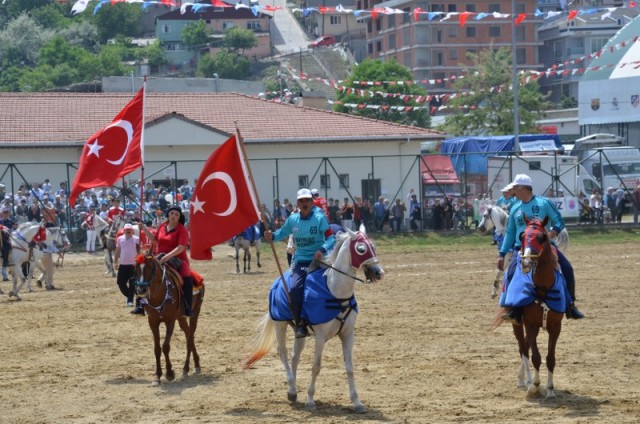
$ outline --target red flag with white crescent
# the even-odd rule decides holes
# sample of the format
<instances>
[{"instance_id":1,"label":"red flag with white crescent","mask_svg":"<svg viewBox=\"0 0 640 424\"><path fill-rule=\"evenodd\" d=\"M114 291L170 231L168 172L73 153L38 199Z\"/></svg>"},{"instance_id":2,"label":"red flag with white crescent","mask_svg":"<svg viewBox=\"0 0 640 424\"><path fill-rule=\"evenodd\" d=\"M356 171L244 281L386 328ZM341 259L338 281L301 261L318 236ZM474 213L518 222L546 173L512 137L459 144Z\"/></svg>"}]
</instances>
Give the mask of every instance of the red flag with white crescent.
<instances>
[{"instance_id":1,"label":"red flag with white crescent","mask_svg":"<svg viewBox=\"0 0 640 424\"><path fill-rule=\"evenodd\" d=\"M120 112L111 123L94 134L87 140L81 155L78 171L73 181L69 202L72 208L75 204L75 200L81 192L94 187L111 186L122 177L141 167L143 163L142 150L143 114L144 89L141 89L136 95Z\"/></svg>"},{"instance_id":2,"label":"red flag with white crescent","mask_svg":"<svg viewBox=\"0 0 640 424\"><path fill-rule=\"evenodd\" d=\"M205 164L197 181L190 207L191 247L190 257L195 260L209 260L213 257L209 247L222 243L259 221L260 214L257 199L253 191L248 171L239 142L234 135L214 151Z\"/></svg>"}]
</instances>

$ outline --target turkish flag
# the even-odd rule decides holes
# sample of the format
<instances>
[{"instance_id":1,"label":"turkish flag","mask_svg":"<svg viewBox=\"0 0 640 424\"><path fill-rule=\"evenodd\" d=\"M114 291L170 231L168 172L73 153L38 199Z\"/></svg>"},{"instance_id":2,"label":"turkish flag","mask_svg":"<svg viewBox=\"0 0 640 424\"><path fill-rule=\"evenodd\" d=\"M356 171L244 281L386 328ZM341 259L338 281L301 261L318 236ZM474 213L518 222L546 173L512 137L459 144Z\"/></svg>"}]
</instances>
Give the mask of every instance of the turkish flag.
<instances>
[{"instance_id":1,"label":"turkish flag","mask_svg":"<svg viewBox=\"0 0 640 424\"><path fill-rule=\"evenodd\" d=\"M221 243L240 233L249 226L253 225L259 220L260 214L257 200L252 188L248 171L239 142L235 136L231 136L228 140L215 150L205 164L197 181L190 207L191 247L191 258L197 260L210 260L212 256L210 247Z\"/></svg>"},{"instance_id":2,"label":"turkish flag","mask_svg":"<svg viewBox=\"0 0 640 424\"><path fill-rule=\"evenodd\" d=\"M110 124L98 131L87 140L81 155L78 171L73 181L69 203L73 208L76 199L81 192L94 187L111 186L120 178L141 167L143 163L142 149L143 107L144 89L141 89L137 94L121 111Z\"/></svg>"}]
</instances>

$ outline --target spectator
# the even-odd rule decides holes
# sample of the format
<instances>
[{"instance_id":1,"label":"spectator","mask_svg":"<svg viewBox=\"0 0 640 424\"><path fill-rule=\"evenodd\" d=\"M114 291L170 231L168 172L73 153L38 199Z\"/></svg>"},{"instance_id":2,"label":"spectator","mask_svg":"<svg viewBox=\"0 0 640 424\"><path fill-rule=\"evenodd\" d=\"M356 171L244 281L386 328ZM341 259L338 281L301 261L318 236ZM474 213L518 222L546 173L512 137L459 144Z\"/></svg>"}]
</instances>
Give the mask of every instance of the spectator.
<instances>
[{"instance_id":1,"label":"spectator","mask_svg":"<svg viewBox=\"0 0 640 424\"><path fill-rule=\"evenodd\" d=\"M349 198L345 196L344 201L341 207L340 211L342 222L342 228L353 230L353 218L354 210L353 206L349 202Z\"/></svg>"},{"instance_id":2,"label":"spectator","mask_svg":"<svg viewBox=\"0 0 640 424\"><path fill-rule=\"evenodd\" d=\"M400 198L396 198L394 206L391 209L391 215L392 231L396 232L400 232L402 228L402 224L404 221L404 215L407 209L405 205Z\"/></svg>"}]
</instances>

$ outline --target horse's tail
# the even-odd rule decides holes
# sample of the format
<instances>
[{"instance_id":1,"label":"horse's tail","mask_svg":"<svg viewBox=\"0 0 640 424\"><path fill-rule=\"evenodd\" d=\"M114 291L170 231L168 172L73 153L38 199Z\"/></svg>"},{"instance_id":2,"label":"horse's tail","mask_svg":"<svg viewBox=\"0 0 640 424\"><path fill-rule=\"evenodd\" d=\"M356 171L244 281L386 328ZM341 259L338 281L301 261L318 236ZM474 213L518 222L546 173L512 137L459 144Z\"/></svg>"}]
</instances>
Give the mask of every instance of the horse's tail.
<instances>
[{"instance_id":1,"label":"horse's tail","mask_svg":"<svg viewBox=\"0 0 640 424\"><path fill-rule=\"evenodd\" d=\"M275 343L275 323L271 318L269 313L267 312L261 319L258 325L258 334L254 339L251 345L251 352L245 361L243 368L248 369L268 353Z\"/></svg>"},{"instance_id":2,"label":"horse's tail","mask_svg":"<svg viewBox=\"0 0 640 424\"><path fill-rule=\"evenodd\" d=\"M569 235L565 227L557 236L556 242L558 248L561 252L565 253L569 246Z\"/></svg>"},{"instance_id":3,"label":"horse's tail","mask_svg":"<svg viewBox=\"0 0 640 424\"><path fill-rule=\"evenodd\" d=\"M491 328L492 330L496 330L504 321L504 314L505 312L503 308L499 308L498 311L493 319L491 323Z\"/></svg>"}]
</instances>

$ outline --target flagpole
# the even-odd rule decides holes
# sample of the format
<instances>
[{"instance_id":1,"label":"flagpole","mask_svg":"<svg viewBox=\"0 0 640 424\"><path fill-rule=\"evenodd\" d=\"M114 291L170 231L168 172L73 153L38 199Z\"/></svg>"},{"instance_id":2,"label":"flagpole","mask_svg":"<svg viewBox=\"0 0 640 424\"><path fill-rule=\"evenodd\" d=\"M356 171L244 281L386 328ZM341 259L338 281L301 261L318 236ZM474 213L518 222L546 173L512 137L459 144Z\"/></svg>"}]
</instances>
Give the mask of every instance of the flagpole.
<instances>
[{"instance_id":1,"label":"flagpole","mask_svg":"<svg viewBox=\"0 0 640 424\"><path fill-rule=\"evenodd\" d=\"M248 162L248 159L241 134L236 121L234 121L238 140L246 167L253 192L257 201L260 214L261 220L265 228L268 228L268 223L265 216L264 209L260 200L251 169ZM291 312L293 313L292 301L290 295L283 273L282 269L273 240L269 240L269 242L275 261L278 271L282 281L282 286Z\"/></svg>"},{"instance_id":2,"label":"flagpole","mask_svg":"<svg viewBox=\"0 0 640 424\"><path fill-rule=\"evenodd\" d=\"M141 168L140 191L140 199L139 212L141 223L144 223L144 213L143 209L144 199L145 175L144 156L144 139L145 117L146 93L146 85L147 77L146 74L143 78L143 99L142 112L141 135L141 160L142 164Z\"/></svg>"}]
</instances>

